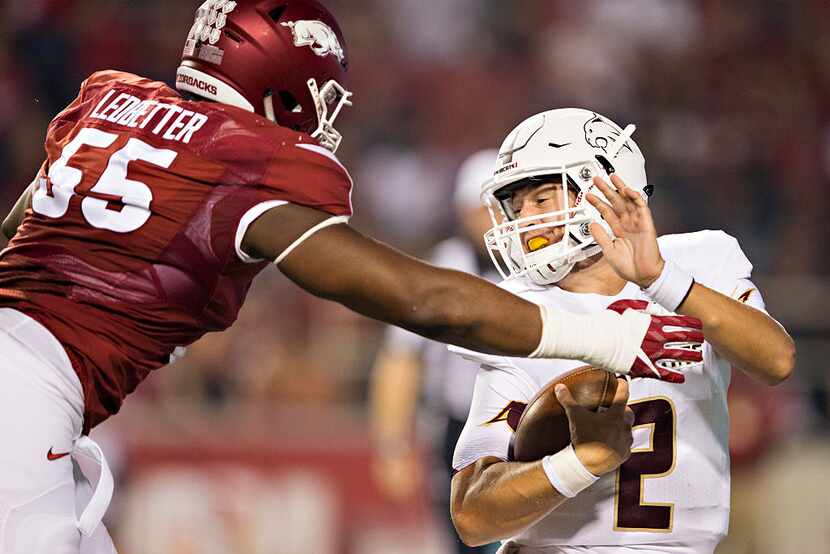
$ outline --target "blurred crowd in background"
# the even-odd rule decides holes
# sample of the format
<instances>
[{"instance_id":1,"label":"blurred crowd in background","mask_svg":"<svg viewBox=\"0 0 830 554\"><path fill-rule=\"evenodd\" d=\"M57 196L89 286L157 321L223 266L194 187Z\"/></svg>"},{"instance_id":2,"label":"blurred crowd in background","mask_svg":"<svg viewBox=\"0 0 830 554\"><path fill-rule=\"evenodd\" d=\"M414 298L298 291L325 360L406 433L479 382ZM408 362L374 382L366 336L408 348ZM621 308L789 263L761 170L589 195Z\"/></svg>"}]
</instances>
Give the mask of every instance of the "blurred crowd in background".
<instances>
[{"instance_id":1,"label":"blurred crowd in background","mask_svg":"<svg viewBox=\"0 0 830 554\"><path fill-rule=\"evenodd\" d=\"M800 352L795 378L779 388L767 389L736 378L733 393L735 500L733 532L722 553L827 552L830 535L827 416L830 293L827 214L830 209L830 4L825 0L625 0L517 0L327 0L345 32L350 62L348 88L355 91L354 106L340 118L345 141L338 155L355 178L356 227L407 252L420 256L455 230L451 197L457 165L472 151L498 146L509 130L526 117L552 107L585 106L638 129L634 137L645 154L650 182L656 187L652 205L660 233L722 228L739 239L751 261L771 312L794 333ZM303 293L273 269L260 276L235 328L195 344L185 359L151 377L115 419L99 431L122 478L109 524L124 553L278 552L365 553L442 552L448 541L420 498L405 506L387 501L371 482L365 408L368 372L384 331L379 325ZM8 210L42 163L44 133L50 118L73 99L82 80L94 71L113 67L171 83L196 4L193 0L7 0L0 24L0 210ZM767 523L756 513L759 506L776 521Z\"/></svg>"}]
</instances>

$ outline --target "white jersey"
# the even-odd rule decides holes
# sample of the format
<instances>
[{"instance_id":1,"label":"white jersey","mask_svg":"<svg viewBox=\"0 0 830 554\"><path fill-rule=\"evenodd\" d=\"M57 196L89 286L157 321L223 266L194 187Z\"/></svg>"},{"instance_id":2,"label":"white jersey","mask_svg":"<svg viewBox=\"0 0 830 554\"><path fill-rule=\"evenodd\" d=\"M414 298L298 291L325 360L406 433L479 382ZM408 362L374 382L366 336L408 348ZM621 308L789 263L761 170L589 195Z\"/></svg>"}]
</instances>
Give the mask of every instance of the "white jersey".
<instances>
[{"instance_id":1,"label":"white jersey","mask_svg":"<svg viewBox=\"0 0 830 554\"><path fill-rule=\"evenodd\" d=\"M631 382L629 403L636 416L631 458L616 472L608 474L512 540L533 549L550 545L586 545L715 544L727 533L730 497L727 396L731 367L708 343L704 343L704 362L685 369L686 383L673 384L652 379L635 379ZM508 460L511 434L526 403L548 382L585 363L579 361L506 358L462 351L464 355L480 362L470 414L454 454L453 467L458 471L486 455ZM720 231L705 231L659 237L661 254L692 274L696 282L764 310L763 298L749 279L752 267L735 239ZM576 313L595 313L619 302L641 308L649 304L639 287L629 282L617 296L570 293L554 286L542 287L523 279L504 282L502 287L528 300Z\"/></svg>"},{"instance_id":2,"label":"white jersey","mask_svg":"<svg viewBox=\"0 0 830 554\"><path fill-rule=\"evenodd\" d=\"M397 327L390 327L385 338L384 349L395 351L406 351L416 353L422 356L425 373L425 389L428 403L434 408L460 422L466 419L469 410L478 364L452 354L447 349L445 344L433 341ZM483 268L475 247L467 240L460 238L450 238L438 244L429 259L436 266L453 269L480 276L492 282L498 281L498 273L489 261Z\"/></svg>"}]
</instances>

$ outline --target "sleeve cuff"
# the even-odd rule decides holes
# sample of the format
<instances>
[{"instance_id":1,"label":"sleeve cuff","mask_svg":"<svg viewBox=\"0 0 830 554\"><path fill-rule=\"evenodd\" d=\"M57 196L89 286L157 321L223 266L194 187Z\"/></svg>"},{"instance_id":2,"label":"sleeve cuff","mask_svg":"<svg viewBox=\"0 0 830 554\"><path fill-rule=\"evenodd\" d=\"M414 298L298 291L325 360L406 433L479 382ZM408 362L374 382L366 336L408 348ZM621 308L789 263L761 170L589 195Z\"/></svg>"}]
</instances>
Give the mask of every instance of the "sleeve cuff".
<instances>
[{"instance_id":1,"label":"sleeve cuff","mask_svg":"<svg viewBox=\"0 0 830 554\"><path fill-rule=\"evenodd\" d=\"M262 262L266 260L254 258L250 256L242 250L242 243L245 235L248 229L253 222L267 211L273 208L288 204L288 201L278 200L272 200L263 202L252 207L241 217L235 236L235 249L238 257L242 262L251 264Z\"/></svg>"}]
</instances>

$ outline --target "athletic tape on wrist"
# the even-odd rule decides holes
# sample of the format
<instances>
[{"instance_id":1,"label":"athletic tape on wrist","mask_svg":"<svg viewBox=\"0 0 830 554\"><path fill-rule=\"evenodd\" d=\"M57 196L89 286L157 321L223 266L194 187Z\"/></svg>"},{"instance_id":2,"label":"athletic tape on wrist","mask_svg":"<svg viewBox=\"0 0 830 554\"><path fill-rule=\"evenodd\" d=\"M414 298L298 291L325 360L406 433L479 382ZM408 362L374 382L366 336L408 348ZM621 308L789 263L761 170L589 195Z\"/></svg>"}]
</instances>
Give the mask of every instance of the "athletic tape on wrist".
<instances>
[{"instance_id":1,"label":"athletic tape on wrist","mask_svg":"<svg viewBox=\"0 0 830 554\"><path fill-rule=\"evenodd\" d=\"M655 302L671 312L675 312L680 305L684 301L692 287L694 280L690 274L672 262L667 260L660 275L648 288L642 289L645 294Z\"/></svg>"},{"instance_id":2,"label":"athletic tape on wrist","mask_svg":"<svg viewBox=\"0 0 830 554\"><path fill-rule=\"evenodd\" d=\"M530 358L545 358L551 349L552 350L551 346L555 344L555 337L558 325L556 319L551 317L545 305L539 305L540 315L542 322L542 330L539 344L534 351L527 356Z\"/></svg>"},{"instance_id":3,"label":"athletic tape on wrist","mask_svg":"<svg viewBox=\"0 0 830 554\"><path fill-rule=\"evenodd\" d=\"M537 347L528 357L535 358L553 358L581 360L588 364L621 374L628 373L640 348L642 340L650 322L650 316L632 310L624 316L609 310L605 310L590 314L576 314L539 305L543 325L541 341Z\"/></svg>"},{"instance_id":4,"label":"athletic tape on wrist","mask_svg":"<svg viewBox=\"0 0 830 554\"><path fill-rule=\"evenodd\" d=\"M552 486L564 496L571 498L597 481L599 477L588 471L578 458L572 444L568 447L552 455L545 456L542 460L542 466Z\"/></svg>"}]
</instances>

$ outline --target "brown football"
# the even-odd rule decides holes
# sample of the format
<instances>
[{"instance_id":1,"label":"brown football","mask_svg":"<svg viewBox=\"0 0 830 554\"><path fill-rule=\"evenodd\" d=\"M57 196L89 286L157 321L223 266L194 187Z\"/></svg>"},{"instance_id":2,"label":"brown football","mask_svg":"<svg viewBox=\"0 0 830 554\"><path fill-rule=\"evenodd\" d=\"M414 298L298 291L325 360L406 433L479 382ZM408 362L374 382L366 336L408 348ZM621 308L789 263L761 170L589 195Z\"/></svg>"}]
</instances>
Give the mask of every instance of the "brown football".
<instances>
[{"instance_id":1,"label":"brown football","mask_svg":"<svg viewBox=\"0 0 830 554\"><path fill-rule=\"evenodd\" d=\"M565 384L574 398L582 407L595 411L601 406L607 408L613 400L617 386L617 377L610 372L589 366L584 366L569 372L550 382L529 401L520 418L511 440L512 459L516 461L535 461L561 450L571 442L568 419L554 392L555 385L559 383Z\"/></svg>"}]
</instances>

